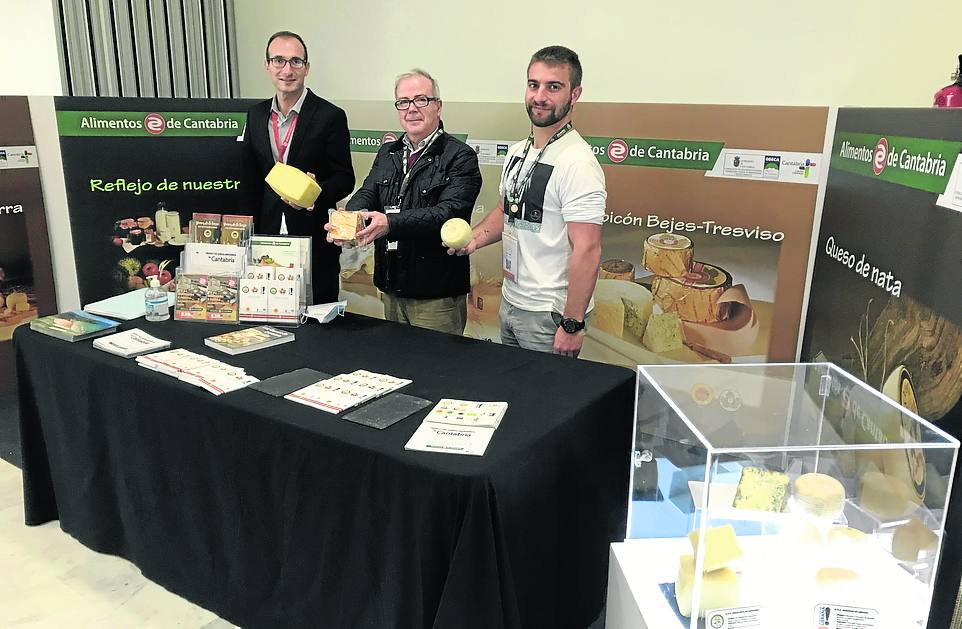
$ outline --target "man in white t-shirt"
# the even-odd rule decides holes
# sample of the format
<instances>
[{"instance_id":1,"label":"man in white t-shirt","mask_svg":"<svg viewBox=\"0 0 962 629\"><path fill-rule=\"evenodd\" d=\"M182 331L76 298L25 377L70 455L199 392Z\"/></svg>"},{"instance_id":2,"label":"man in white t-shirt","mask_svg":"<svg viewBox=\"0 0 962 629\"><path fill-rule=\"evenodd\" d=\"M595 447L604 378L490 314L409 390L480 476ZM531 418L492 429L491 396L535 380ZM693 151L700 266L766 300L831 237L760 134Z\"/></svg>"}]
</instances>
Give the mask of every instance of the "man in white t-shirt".
<instances>
[{"instance_id":1,"label":"man in white t-shirt","mask_svg":"<svg viewBox=\"0 0 962 629\"><path fill-rule=\"evenodd\" d=\"M448 254L467 255L482 247L502 240L504 276L500 317L502 343L575 357L582 348L585 324L593 305L592 297L600 261L601 227L606 205L604 174L589 145L571 125L572 111L581 94L582 67L576 53L562 46L550 46L536 52L528 65L525 104L533 128L528 140L510 147L501 177L499 206L474 227L470 244Z\"/></svg>"}]
</instances>

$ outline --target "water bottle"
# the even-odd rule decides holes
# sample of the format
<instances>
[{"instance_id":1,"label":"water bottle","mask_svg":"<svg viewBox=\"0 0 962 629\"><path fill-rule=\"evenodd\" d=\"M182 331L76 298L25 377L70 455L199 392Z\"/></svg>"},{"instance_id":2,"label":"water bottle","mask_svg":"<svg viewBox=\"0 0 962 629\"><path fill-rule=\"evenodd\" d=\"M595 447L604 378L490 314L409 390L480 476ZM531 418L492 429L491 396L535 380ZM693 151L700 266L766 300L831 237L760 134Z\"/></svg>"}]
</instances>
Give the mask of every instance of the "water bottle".
<instances>
[{"instance_id":1,"label":"water bottle","mask_svg":"<svg viewBox=\"0 0 962 629\"><path fill-rule=\"evenodd\" d=\"M148 287L145 293L146 320L152 322L164 321L170 318L167 292L162 289L156 275L148 277Z\"/></svg>"}]
</instances>

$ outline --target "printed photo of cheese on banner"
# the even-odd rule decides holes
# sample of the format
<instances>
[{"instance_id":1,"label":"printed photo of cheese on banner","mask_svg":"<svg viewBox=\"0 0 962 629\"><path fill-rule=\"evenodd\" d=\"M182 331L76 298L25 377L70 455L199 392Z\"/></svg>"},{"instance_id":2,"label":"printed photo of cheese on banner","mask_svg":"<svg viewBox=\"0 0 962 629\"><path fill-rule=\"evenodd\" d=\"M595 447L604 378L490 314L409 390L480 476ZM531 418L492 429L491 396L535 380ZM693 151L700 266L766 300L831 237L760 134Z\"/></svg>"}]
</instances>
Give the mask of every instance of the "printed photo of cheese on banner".
<instances>
[{"instance_id":1,"label":"printed photo of cheese on banner","mask_svg":"<svg viewBox=\"0 0 962 629\"><path fill-rule=\"evenodd\" d=\"M592 318L582 354L587 359L630 366L666 362L745 362L794 360L827 113L823 108L578 103L574 114L575 126L593 147L607 179L608 207L602 238L603 255ZM531 126L521 103L445 103L442 115L446 130L464 139L477 152L484 182L472 216L474 224L499 204L498 182L507 148L527 137ZM471 256L472 280L466 336L499 341L498 311L501 298L501 247L495 244ZM401 136L391 103L345 102L352 129L352 150L358 181L362 181L382 143ZM383 317L377 289L372 285L373 250L346 250L342 256L342 294L353 312Z\"/></svg>"},{"instance_id":2,"label":"printed photo of cheese on banner","mask_svg":"<svg viewBox=\"0 0 962 629\"><path fill-rule=\"evenodd\" d=\"M584 358L623 365L668 363L793 361L796 349L827 111L823 108L686 105L639 105L579 103L575 119L604 167L608 192L608 212L603 226L601 267L595 295L595 309L582 353Z\"/></svg>"}]
</instances>

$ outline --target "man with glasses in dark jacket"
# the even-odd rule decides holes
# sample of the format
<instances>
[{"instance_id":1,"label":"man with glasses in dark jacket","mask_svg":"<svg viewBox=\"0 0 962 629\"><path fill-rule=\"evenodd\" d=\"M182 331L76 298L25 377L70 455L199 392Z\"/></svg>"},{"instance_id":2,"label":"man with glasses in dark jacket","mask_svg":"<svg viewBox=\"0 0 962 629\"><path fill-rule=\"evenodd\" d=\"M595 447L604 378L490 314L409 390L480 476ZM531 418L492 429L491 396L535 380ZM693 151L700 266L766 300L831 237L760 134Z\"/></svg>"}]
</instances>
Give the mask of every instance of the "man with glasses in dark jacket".
<instances>
[{"instance_id":1,"label":"man with glasses in dark jacket","mask_svg":"<svg viewBox=\"0 0 962 629\"><path fill-rule=\"evenodd\" d=\"M323 230L328 208L333 207L353 189L355 180L350 151L350 139L345 112L305 87L304 82L310 70L306 46L298 34L282 30L269 38L266 50L265 69L277 91L275 97L257 104L249 111L244 135L241 210L254 217L254 227L257 234L286 234L312 237L311 268L313 295L308 295L309 303L337 302L339 290L339 249L326 241ZM300 208L286 203L265 184L264 178L277 161L286 163L312 175L323 190L312 208Z\"/></svg>"},{"instance_id":2,"label":"man with glasses in dark jacket","mask_svg":"<svg viewBox=\"0 0 962 629\"><path fill-rule=\"evenodd\" d=\"M399 140L383 144L364 183L347 204L347 210L359 210L367 225L356 234L357 246L375 243L374 284L381 290L386 319L459 335L465 330L467 314L466 296L470 289L470 266L467 258L448 256L440 237L440 228L447 219L458 217L469 222L482 182L477 155L469 146L445 132L440 117L442 103L436 81L425 70L415 69L398 77L395 88L395 105L404 134Z\"/></svg>"}]
</instances>

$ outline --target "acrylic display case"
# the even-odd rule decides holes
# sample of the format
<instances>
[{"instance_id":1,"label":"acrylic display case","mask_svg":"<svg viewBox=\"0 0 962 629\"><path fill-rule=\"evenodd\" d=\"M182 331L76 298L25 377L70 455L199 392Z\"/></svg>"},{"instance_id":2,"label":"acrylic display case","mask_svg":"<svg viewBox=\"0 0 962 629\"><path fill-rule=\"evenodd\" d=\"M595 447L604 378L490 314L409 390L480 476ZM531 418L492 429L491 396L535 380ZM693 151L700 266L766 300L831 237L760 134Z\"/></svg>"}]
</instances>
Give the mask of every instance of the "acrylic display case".
<instances>
[{"instance_id":1,"label":"acrylic display case","mask_svg":"<svg viewBox=\"0 0 962 629\"><path fill-rule=\"evenodd\" d=\"M909 377L886 390L900 405L832 364L808 364L639 366L626 543L613 545L609 581L608 626L646 626L654 629L772 627L782 629L843 627L901 629L926 627L959 442L915 414L915 392ZM627 622L629 607L637 612L639 618Z\"/></svg>"}]
</instances>

